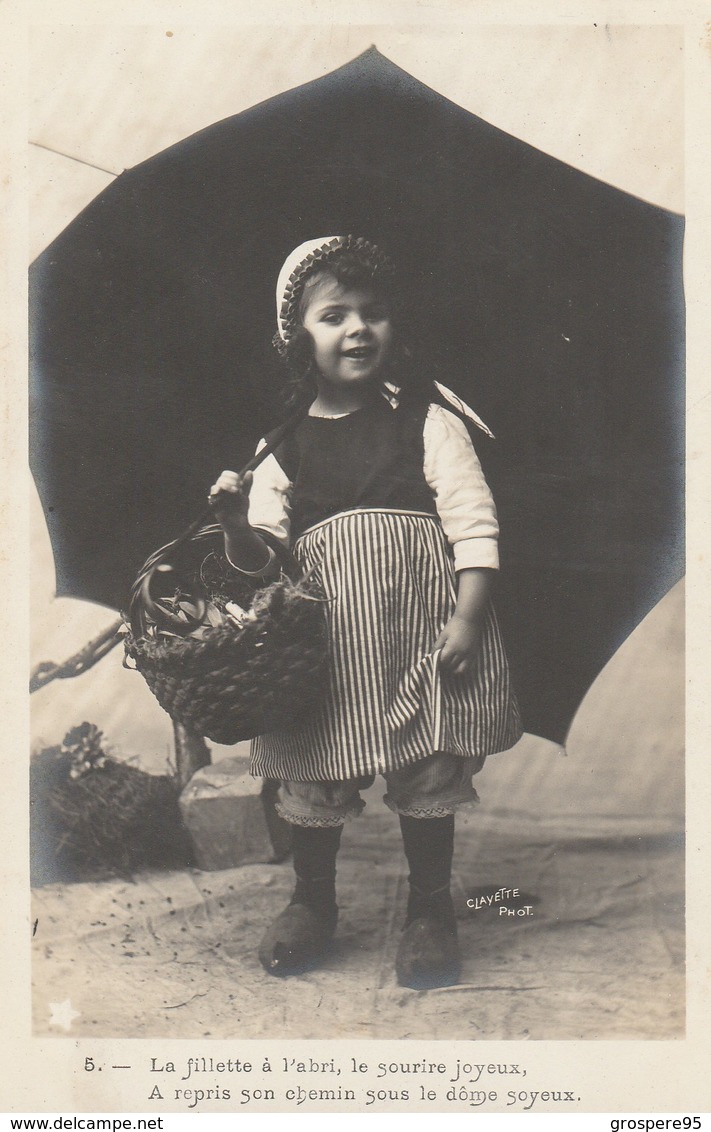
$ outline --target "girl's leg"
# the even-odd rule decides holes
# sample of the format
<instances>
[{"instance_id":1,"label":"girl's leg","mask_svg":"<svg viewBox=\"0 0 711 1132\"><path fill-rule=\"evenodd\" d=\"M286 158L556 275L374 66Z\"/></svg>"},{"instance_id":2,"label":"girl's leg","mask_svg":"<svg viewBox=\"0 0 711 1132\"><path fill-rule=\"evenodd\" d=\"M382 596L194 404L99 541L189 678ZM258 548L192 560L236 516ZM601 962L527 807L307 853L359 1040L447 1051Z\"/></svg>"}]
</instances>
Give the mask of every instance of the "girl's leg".
<instances>
[{"instance_id":1,"label":"girl's leg","mask_svg":"<svg viewBox=\"0 0 711 1132\"><path fill-rule=\"evenodd\" d=\"M290 903L266 932L259 950L260 961L269 973L276 976L299 974L315 966L326 951L335 931L338 913L335 888L336 860L345 819L358 814L364 805L358 790L372 783L371 778L340 782L282 782L277 810L292 826L293 863L296 879L294 891Z\"/></svg>"},{"instance_id":2,"label":"girl's leg","mask_svg":"<svg viewBox=\"0 0 711 1132\"><path fill-rule=\"evenodd\" d=\"M460 955L457 941L456 920L450 889L454 831L454 814L441 817L413 817L400 814L400 822L404 848L409 867L409 882L410 888L405 926L396 957L396 972L399 984L419 990L457 984L460 976Z\"/></svg>"},{"instance_id":3,"label":"girl's leg","mask_svg":"<svg viewBox=\"0 0 711 1132\"><path fill-rule=\"evenodd\" d=\"M262 964L271 975L280 976L302 973L316 964L326 949L335 931L338 913L335 890L336 862L343 826L309 827L293 825L293 862L296 879L294 891L289 904L267 931L260 946L259 957Z\"/></svg>"},{"instance_id":4,"label":"girl's leg","mask_svg":"<svg viewBox=\"0 0 711 1132\"><path fill-rule=\"evenodd\" d=\"M386 775L388 790L384 801L399 816L405 853L409 866L410 891L405 925L396 960L396 970L399 983L404 986L423 989L457 984L460 974L460 959L457 941L456 920L450 889L454 833L454 812L460 805L476 801L477 796L471 782L472 776L480 767L480 762L440 751Z\"/></svg>"}]
</instances>

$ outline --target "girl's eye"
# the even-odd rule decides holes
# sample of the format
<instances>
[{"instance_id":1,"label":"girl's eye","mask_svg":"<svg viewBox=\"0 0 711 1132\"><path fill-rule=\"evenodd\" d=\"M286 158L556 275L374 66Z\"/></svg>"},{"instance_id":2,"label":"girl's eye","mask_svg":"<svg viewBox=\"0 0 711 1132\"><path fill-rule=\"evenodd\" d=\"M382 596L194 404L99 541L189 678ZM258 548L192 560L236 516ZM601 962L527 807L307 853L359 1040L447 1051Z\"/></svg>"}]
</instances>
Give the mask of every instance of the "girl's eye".
<instances>
[{"instance_id":1,"label":"girl's eye","mask_svg":"<svg viewBox=\"0 0 711 1132\"><path fill-rule=\"evenodd\" d=\"M342 320L342 316L337 312L330 312L322 316L322 321L332 324L339 324Z\"/></svg>"}]
</instances>

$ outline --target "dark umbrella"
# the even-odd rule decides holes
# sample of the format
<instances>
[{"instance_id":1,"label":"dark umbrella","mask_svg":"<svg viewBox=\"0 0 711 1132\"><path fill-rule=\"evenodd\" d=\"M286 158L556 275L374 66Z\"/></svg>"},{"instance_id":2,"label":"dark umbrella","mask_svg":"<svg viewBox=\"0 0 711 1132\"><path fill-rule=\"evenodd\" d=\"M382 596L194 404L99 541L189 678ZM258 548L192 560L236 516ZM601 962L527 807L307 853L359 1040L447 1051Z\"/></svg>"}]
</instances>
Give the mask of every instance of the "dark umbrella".
<instances>
[{"instance_id":1,"label":"dark umbrella","mask_svg":"<svg viewBox=\"0 0 711 1132\"><path fill-rule=\"evenodd\" d=\"M121 608L143 559L199 513L216 471L246 461L258 437L277 421L269 341L274 330L273 285L284 257L300 241L325 233L354 232L386 244L413 286L422 338L435 346L441 379L474 405L499 439L481 452L501 511L503 568L498 597L527 730L561 741L590 682L633 628L682 573L682 219L601 183L501 132L424 86L372 49L332 74L207 128L119 176L32 264L32 463L54 546L58 592Z\"/></svg>"}]
</instances>

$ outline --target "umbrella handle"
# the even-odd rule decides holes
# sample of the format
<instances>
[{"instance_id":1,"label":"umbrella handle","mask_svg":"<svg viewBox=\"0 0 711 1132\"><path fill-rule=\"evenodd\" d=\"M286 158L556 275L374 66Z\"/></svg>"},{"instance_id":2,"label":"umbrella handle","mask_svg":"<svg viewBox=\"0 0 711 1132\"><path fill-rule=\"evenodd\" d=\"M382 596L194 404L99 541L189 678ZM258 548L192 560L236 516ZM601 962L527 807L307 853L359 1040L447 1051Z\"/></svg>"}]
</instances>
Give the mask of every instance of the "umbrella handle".
<instances>
[{"instance_id":1,"label":"umbrella handle","mask_svg":"<svg viewBox=\"0 0 711 1132\"><path fill-rule=\"evenodd\" d=\"M212 522L212 508L208 506L178 537L151 554L142 567L132 587L129 604L128 618L134 638L144 637L151 623L172 633L187 635L201 624L206 608L206 596L203 587L197 582L193 583L193 590L187 595L195 603L196 615L185 620L170 612L152 596L152 587L156 573L173 569L168 560L179 550L190 541L211 537L220 531L220 526ZM283 441L293 431L308 412L309 404L303 404L280 426L276 429L268 442L252 456L239 473L241 477L257 468Z\"/></svg>"}]
</instances>

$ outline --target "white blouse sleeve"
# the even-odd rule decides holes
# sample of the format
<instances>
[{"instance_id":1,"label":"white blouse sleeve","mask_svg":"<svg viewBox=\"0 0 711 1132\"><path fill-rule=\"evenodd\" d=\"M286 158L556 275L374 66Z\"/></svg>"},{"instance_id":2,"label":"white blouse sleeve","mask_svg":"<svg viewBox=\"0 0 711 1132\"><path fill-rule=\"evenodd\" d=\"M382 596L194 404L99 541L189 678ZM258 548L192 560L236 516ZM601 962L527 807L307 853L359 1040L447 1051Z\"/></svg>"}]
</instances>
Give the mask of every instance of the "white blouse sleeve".
<instances>
[{"instance_id":1,"label":"white blouse sleeve","mask_svg":"<svg viewBox=\"0 0 711 1132\"><path fill-rule=\"evenodd\" d=\"M433 404L429 408L424 427L424 472L426 480L433 492L438 513L446 536L453 549L455 570L473 567L498 568L498 539L499 529L494 501L465 425L459 418L441 406Z\"/></svg>"},{"instance_id":2,"label":"white blouse sleeve","mask_svg":"<svg viewBox=\"0 0 711 1132\"><path fill-rule=\"evenodd\" d=\"M249 499L248 519L251 526L263 530L288 548L290 537L290 494L292 485L275 456L270 453L253 472L253 481ZM261 439L257 447L257 453L265 446L265 440Z\"/></svg>"}]
</instances>

